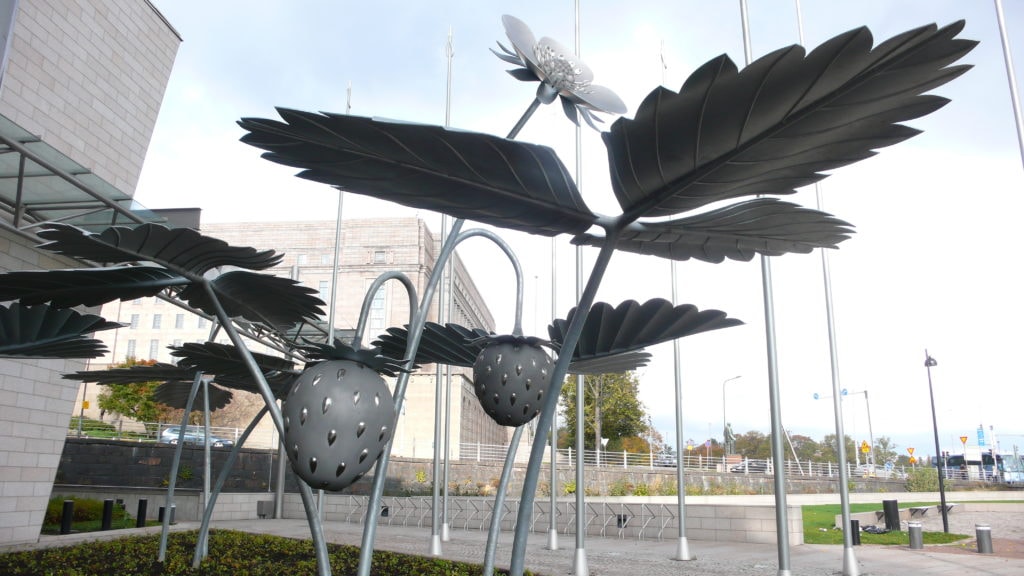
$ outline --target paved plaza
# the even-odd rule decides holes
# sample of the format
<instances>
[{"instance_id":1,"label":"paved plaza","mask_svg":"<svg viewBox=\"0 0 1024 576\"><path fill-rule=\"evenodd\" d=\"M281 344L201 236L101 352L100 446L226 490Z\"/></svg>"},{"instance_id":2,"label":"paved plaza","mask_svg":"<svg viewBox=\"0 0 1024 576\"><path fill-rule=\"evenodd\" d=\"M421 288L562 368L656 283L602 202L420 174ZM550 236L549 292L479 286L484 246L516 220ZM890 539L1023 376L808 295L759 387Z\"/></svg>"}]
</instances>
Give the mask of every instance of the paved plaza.
<instances>
[{"instance_id":1,"label":"paved plaza","mask_svg":"<svg viewBox=\"0 0 1024 576\"><path fill-rule=\"evenodd\" d=\"M1019 512L964 512L949 514L950 532L974 535L976 524L988 524L992 531L994 554L979 554L973 538L958 543L913 550L903 546L864 545L853 548L860 574L866 576L950 575L973 574L1000 576L1018 576L1024 573L1024 521ZM729 575L727 576L778 575L778 554L775 545L689 540L689 547L697 559L685 562L671 560L676 544L674 540L647 540L589 537L587 541L587 562L591 576ZM573 575L574 535L559 534L559 550L547 550L547 534L535 532L529 539L527 568L547 576ZM803 544L790 549L790 571L793 576L833 575L842 573L842 546ZM380 525L376 548L425 556L429 547L429 529ZM298 538L309 538L308 524L302 519L215 521L214 528L248 531ZM480 563L486 540L486 531L452 530L450 541L443 544L443 558ZM362 525L327 520L324 533L330 542L359 545ZM55 546L91 539L121 536L128 532L159 532L158 527L134 530L61 536L44 536L36 546ZM512 536L506 531L501 537L497 557L498 566L508 567ZM929 514L921 519L925 531L942 531L941 516ZM175 531L199 528L197 522L183 522L172 527Z\"/></svg>"}]
</instances>

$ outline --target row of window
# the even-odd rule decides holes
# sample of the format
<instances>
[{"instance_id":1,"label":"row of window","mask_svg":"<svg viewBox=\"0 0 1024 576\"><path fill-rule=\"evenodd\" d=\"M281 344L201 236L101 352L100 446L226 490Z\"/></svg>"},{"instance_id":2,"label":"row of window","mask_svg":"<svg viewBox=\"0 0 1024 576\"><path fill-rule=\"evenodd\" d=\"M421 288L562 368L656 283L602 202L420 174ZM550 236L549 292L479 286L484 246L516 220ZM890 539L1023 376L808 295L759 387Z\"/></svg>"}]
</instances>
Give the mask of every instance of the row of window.
<instances>
[{"instance_id":1,"label":"row of window","mask_svg":"<svg viewBox=\"0 0 1024 576\"><path fill-rule=\"evenodd\" d=\"M185 314L174 314L174 329L185 329ZM156 329L161 329L163 322L163 314L154 314L152 317L151 328ZM134 329L139 328L140 314L131 314L129 318L129 328ZM206 319L202 317L197 317L196 324L196 328L202 329L206 327L207 323Z\"/></svg>"}]
</instances>

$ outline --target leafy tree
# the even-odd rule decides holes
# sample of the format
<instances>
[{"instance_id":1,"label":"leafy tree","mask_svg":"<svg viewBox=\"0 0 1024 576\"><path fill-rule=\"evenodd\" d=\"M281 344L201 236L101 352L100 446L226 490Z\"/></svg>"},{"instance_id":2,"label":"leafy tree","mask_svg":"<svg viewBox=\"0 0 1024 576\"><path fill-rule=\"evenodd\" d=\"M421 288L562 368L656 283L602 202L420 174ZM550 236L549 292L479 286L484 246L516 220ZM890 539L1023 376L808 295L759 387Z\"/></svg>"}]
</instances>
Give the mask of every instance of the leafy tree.
<instances>
[{"instance_id":1,"label":"leafy tree","mask_svg":"<svg viewBox=\"0 0 1024 576\"><path fill-rule=\"evenodd\" d=\"M792 449L796 454L797 458L802 462L807 461L813 461L819 459L820 445L810 437L799 434L791 434L789 439L792 445Z\"/></svg>"},{"instance_id":2,"label":"leafy tree","mask_svg":"<svg viewBox=\"0 0 1024 576\"><path fill-rule=\"evenodd\" d=\"M735 446L736 452L746 458L763 459L771 458L771 437L755 430L753 430L736 436Z\"/></svg>"},{"instance_id":3,"label":"leafy tree","mask_svg":"<svg viewBox=\"0 0 1024 576\"><path fill-rule=\"evenodd\" d=\"M830 434L825 436L820 445L820 460L826 462L834 462L838 463L838 451L835 434ZM847 459L847 463L855 463L857 456L856 454L857 446L853 439L849 436L845 434L845 447Z\"/></svg>"},{"instance_id":4,"label":"leafy tree","mask_svg":"<svg viewBox=\"0 0 1024 576\"><path fill-rule=\"evenodd\" d=\"M153 395L156 387L162 383L158 381L140 383L104 385L105 390L98 395L98 404L101 410L115 413L145 423L148 431L157 422L168 419L177 412L180 418L181 410L176 410L154 400ZM156 360L137 360L133 357L127 357L124 363L115 365L111 368L126 368L137 365L154 365Z\"/></svg>"},{"instance_id":5,"label":"leafy tree","mask_svg":"<svg viewBox=\"0 0 1024 576\"><path fill-rule=\"evenodd\" d=\"M886 436L876 438L874 448L875 462L879 465L883 465L887 462L897 462L898 458L896 448L899 446Z\"/></svg>"},{"instance_id":6,"label":"leafy tree","mask_svg":"<svg viewBox=\"0 0 1024 576\"><path fill-rule=\"evenodd\" d=\"M584 414L584 447L592 451L597 446L595 439L598 435L609 440L607 450L622 450L622 440L631 437L640 437L648 431L645 409L638 398L638 380L634 372L616 374L589 375L585 377ZM559 402L566 425L568 446L575 446L576 438L576 427L577 377L569 377L565 382L562 395Z\"/></svg>"}]
</instances>

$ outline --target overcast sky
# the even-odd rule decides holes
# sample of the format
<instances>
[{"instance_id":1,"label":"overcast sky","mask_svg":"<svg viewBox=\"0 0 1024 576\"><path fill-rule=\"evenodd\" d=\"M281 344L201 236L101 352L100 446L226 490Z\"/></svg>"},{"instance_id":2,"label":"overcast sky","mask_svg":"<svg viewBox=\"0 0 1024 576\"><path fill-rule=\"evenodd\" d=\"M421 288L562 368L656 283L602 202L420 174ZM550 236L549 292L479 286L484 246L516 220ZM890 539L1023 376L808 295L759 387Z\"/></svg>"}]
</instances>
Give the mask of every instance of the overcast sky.
<instances>
[{"instance_id":1,"label":"overcast sky","mask_svg":"<svg viewBox=\"0 0 1024 576\"><path fill-rule=\"evenodd\" d=\"M911 125L925 132L856 165L840 169L822 183L824 209L856 225L857 234L830 255L842 387L851 393L845 403L846 431L858 441L868 438L867 396L874 437L889 436L902 452L913 446L919 455L934 453L924 349L939 362L932 371L942 449L959 451L961 434L977 443L977 426L992 427L1004 452L1024 444L1022 369L1013 363L1020 351L1024 309L1016 243L1024 181L994 4L986 1L804 0L801 4L806 46L812 47L843 31L866 24L878 41L920 25L967 19L963 37L982 41L964 61L975 69L936 92L953 103ZM136 196L147 208L201 207L204 222L326 219L337 213L337 191L293 177L294 170L259 159L259 151L238 142L242 132L234 122L244 116L275 117L274 106L344 113L351 84L351 114L444 124L447 75L446 38L452 32L451 125L504 136L531 101L536 85L516 82L488 49L507 42L499 17L507 12L525 21L536 34L573 46L574 12L571 0L379 2L153 0L183 38ZM679 301L726 311L747 325L683 340L684 432L697 443L722 434L724 379L741 376L725 385L725 414L737 432L769 430L766 354L760 265L755 261L717 264L679 263ZM645 94L662 82L676 90L695 67L723 53L744 65L739 2L593 0L581 3L581 56L595 72L595 81L619 94L633 112ZM813 399L832 392L820 257L816 254L783 256L772 261L783 426L817 440L834 431L831 401ZM524 329L542 337L552 316L552 240L503 231L520 256L526 277ZM656 258L616 254L598 299L612 303L671 296L668 262ZM794 0L748 0L754 57L799 41ZM512 276L489 272L497 250L482 241L459 248L475 275L502 331L512 329ZM653 349L655 360L641 372L642 398L666 438L673 439L672 351L668 345ZM605 151L596 131L583 131L581 190L593 211L618 214L609 186ZM571 171L575 165L574 129L556 105L541 110L518 138L554 147ZM575 301L574 250L562 236L555 239L556 315L562 318ZM1004 7L1019 79L1024 73L1024 5L1010 1ZM346 193L344 217L415 213L405 208ZM813 189L789 199L814 207ZM584 250L584 270L588 273L596 251ZM437 230L441 217L419 213Z\"/></svg>"}]
</instances>

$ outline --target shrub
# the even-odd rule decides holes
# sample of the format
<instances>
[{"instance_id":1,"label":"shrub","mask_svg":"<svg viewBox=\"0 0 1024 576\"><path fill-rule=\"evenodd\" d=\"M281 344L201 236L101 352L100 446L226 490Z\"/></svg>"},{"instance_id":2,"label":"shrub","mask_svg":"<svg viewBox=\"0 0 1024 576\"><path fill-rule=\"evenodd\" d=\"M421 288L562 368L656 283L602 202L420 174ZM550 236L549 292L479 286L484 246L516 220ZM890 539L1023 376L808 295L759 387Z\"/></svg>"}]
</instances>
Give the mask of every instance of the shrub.
<instances>
[{"instance_id":1,"label":"shrub","mask_svg":"<svg viewBox=\"0 0 1024 576\"><path fill-rule=\"evenodd\" d=\"M938 491L938 472L936 467L924 467L922 468L915 468L909 471L907 476L906 487L907 491L912 492L934 492Z\"/></svg>"},{"instance_id":2,"label":"shrub","mask_svg":"<svg viewBox=\"0 0 1024 576\"><path fill-rule=\"evenodd\" d=\"M103 501L96 499L73 496L62 496L58 495L51 498L48 502L43 524L60 524L63 513L63 504L65 500L73 500L75 504L72 518L73 522L97 521L102 519ZM123 518L127 514L119 507L115 505L112 518L118 520Z\"/></svg>"}]
</instances>

